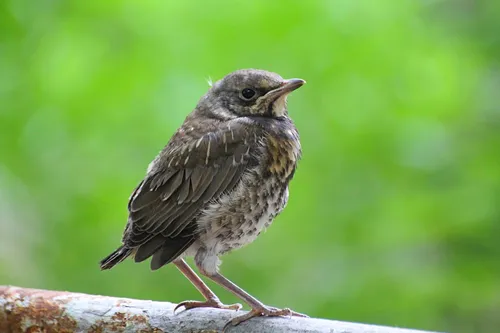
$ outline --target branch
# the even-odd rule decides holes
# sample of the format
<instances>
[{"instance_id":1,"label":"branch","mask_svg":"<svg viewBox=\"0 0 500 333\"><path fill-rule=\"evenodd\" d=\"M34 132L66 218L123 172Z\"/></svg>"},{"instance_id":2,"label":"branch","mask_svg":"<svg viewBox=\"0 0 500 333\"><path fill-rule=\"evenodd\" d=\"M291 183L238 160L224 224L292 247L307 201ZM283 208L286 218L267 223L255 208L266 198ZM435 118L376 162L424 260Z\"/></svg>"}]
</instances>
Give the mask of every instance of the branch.
<instances>
[{"instance_id":1,"label":"branch","mask_svg":"<svg viewBox=\"0 0 500 333\"><path fill-rule=\"evenodd\" d=\"M8 286L0 286L0 332L44 332L48 333L63 332L152 332L156 333L165 332L215 333L220 331L234 315L234 311L214 309L195 309L173 313L174 303L118 298L66 292L30 289ZM231 327L227 331L235 333L240 332L257 332L334 333L416 333L420 331L317 319L293 318L254 318L235 327Z\"/></svg>"}]
</instances>

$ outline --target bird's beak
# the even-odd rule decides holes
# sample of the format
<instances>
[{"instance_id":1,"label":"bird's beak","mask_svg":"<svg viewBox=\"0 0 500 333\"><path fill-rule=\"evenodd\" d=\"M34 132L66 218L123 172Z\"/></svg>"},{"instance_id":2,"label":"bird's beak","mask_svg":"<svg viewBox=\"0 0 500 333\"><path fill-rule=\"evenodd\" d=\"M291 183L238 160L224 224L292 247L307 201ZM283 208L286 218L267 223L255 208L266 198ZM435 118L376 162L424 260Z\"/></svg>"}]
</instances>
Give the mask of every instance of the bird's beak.
<instances>
[{"instance_id":1,"label":"bird's beak","mask_svg":"<svg viewBox=\"0 0 500 333\"><path fill-rule=\"evenodd\" d=\"M269 92L264 97L268 100L275 100L280 97L284 96L297 89L306 83L306 81L301 79L296 78L292 79L284 80L280 87L277 88Z\"/></svg>"},{"instance_id":2,"label":"bird's beak","mask_svg":"<svg viewBox=\"0 0 500 333\"><path fill-rule=\"evenodd\" d=\"M294 79L289 79L283 82L283 84L281 88L278 89L281 89L288 93L297 89L306 83L306 81L302 79L296 78L292 78Z\"/></svg>"}]
</instances>

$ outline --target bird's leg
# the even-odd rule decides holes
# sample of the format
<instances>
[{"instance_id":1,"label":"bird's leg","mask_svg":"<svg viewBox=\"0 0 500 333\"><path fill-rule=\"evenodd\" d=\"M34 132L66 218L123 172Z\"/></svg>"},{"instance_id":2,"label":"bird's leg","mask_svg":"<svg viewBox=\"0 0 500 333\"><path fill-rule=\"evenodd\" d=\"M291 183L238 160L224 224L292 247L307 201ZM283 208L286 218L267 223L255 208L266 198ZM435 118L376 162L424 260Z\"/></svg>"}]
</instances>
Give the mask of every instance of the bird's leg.
<instances>
[{"instance_id":1,"label":"bird's leg","mask_svg":"<svg viewBox=\"0 0 500 333\"><path fill-rule=\"evenodd\" d=\"M222 303L219 299L190 267L183 259L178 259L173 262L176 266L186 278L190 280L190 281L203 296L206 301L184 301L180 303L174 308L174 313L179 307L184 307L186 310L198 307L210 307L223 309L227 309L238 310L242 308L241 304L236 304L226 305Z\"/></svg>"},{"instance_id":2,"label":"bird's leg","mask_svg":"<svg viewBox=\"0 0 500 333\"><path fill-rule=\"evenodd\" d=\"M232 282L219 273L209 274L201 270L202 274L206 276L245 302L251 307L251 311L245 314L232 319L231 321L227 323L225 329L230 325L235 326L251 318L259 316L289 316L308 317L308 316L291 310L287 308L281 309L267 306L249 294Z\"/></svg>"}]
</instances>

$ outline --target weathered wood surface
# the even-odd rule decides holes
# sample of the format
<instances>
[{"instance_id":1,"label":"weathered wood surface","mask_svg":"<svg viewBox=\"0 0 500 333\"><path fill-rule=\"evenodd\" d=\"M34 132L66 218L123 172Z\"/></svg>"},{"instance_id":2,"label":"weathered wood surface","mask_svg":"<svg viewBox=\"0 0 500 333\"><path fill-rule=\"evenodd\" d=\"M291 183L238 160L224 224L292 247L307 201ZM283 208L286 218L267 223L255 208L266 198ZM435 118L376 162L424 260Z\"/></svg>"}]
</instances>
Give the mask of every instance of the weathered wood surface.
<instances>
[{"instance_id":1,"label":"weathered wood surface","mask_svg":"<svg viewBox=\"0 0 500 333\"><path fill-rule=\"evenodd\" d=\"M66 292L30 289L7 286L0 286L0 333L35 332L53 333L68 332L157 332L186 332L195 333L220 332L226 323L236 315L234 311L214 309L195 309L173 313L174 303L130 299ZM254 318L235 327L229 327L226 332L239 333L237 332L316 333L417 333L422 331L310 318Z\"/></svg>"}]
</instances>

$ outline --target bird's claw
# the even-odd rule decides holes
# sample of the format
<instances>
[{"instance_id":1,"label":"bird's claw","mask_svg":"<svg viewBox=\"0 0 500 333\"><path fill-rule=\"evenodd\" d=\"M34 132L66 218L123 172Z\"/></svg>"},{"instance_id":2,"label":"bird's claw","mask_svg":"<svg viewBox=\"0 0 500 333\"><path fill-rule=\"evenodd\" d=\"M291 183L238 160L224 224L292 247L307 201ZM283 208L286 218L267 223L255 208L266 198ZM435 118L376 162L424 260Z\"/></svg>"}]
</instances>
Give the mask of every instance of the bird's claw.
<instances>
[{"instance_id":1,"label":"bird's claw","mask_svg":"<svg viewBox=\"0 0 500 333\"><path fill-rule=\"evenodd\" d=\"M227 328L232 326L236 326L243 322L255 317L263 316L272 317L290 317L294 316L299 317L308 318L308 316L294 311L288 308L281 309L272 307L265 306L261 308L255 308L243 315L234 318L230 321L224 326L223 332L226 332Z\"/></svg>"},{"instance_id":2,"label":"bird's claw","mask_svg":"<svg viewBox=\"0 0 500 333\"><path fill-rule=\"evenodd\" d=\"M217 299L209 299L211 300L203 301L197 301L189 300L181 302L174 307L174 314L180 307L184 307L185 311L193 308L198 308L205 307L223 309L230 310L234 310L239 311L242 307L242 305L238 303L227 305L222 303Z\"/></svg>"}]
</instances>

